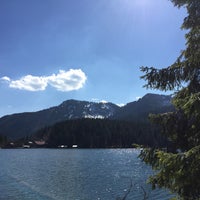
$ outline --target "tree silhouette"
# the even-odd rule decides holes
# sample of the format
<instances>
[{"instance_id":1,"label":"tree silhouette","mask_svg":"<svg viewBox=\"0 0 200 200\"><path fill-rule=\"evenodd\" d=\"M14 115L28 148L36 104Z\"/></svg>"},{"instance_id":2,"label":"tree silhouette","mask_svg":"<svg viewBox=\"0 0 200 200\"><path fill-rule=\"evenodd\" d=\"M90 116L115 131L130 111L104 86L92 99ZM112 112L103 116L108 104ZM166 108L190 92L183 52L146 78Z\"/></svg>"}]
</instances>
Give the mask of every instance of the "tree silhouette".
<instances>
[{"instance_id":1,"label":"tree silhouette","mask_svg":"<svg viewBox=\"0 0 200 200\"><path fill-rule=\"evenodd\" d=\"M141 71L145 73L145 75L141 77L147 81L145 87L163 90L177 90L172 101L176 109L174 112L156 115L151 115L151 120L160 125L162 132L171 142L171 146L166 151L161 149L149 148L144 149L140 156L145 162L150 164L154 169L158 170L156 174L149 179L153 187L164 187L169 189L178 195L177 198L184 200L191 200L200 199L200 118L200 0L171 0L172 3L179 8L184 7L186 8L188 14L182 25L182 29L186 29L187 33L185 34L186 42L186 48L172 65L162 69L158 69L151 67L141 67Z\"/></svg>"}]
</instances>

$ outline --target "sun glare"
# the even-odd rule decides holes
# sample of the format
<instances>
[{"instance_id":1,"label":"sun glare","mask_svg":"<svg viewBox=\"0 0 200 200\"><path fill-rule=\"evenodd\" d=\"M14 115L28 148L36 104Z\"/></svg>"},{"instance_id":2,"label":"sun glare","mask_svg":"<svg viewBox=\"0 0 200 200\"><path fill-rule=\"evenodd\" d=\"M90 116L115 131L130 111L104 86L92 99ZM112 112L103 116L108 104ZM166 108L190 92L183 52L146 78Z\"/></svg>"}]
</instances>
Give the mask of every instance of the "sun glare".
<instances>
[{"instance_id":1,"label":"sun glare","mask_svg":"<svg viewBox=\"0 0 200 200\"><path fill-rule=\"evenodd\" d=\"M149 5L150 5L150 0L125 0L125 3L129 5L133 5L141 7L145 7Z\"/></svg>"}]
</instances>

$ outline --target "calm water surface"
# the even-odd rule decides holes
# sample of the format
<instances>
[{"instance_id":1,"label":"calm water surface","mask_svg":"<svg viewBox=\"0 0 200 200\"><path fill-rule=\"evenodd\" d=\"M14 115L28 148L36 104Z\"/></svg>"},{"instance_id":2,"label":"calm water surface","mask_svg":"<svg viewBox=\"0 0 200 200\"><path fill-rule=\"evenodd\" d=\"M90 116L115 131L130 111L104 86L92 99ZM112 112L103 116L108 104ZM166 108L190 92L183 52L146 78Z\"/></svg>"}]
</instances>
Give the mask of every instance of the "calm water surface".
<instances>
[{"instance_id":1,"label":"calm water surface","mask_svg":"<svg viewBox=\"0 0 200 200\"><path fill-rule=\"evenodd\" d=\"M151 186L146 184L145 182L148 176L152 173L150 168L143 163L137 158L139 151L132 149L97 149L93 150L69 149L0 149L0 199L3 200L120 200L125 195L131 184L133 185L129 194L126 200L143 200L144 193L141 187L142 185L148 195L148 200L168 200L171 196L167 191L159 190L151 191Z\"/></svg>"}]
</instances>

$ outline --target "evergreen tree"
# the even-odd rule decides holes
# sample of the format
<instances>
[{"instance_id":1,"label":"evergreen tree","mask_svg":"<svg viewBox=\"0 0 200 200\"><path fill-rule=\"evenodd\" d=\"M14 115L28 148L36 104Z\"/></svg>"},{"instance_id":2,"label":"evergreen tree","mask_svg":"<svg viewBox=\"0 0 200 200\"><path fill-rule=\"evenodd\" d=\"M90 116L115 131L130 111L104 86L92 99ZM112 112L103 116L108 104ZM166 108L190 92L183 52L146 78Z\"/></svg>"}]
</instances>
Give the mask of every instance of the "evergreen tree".
<instances>
[{"instance_id":1,"label":"evergreen tree","mask_svg":"<svg viewBox=\"0 0 200 200\"><path fill-rule=\"evenodd\" d=\"M176 109L174 112L150 116L152 121L160 125L164 135L168 137L171 142L171 147L166 150L147 148L143 150L140 156L145 162L150 164L154 169L158 170L156 174L148 179L152 184L153 187L164 187L169 189L173 192L177 194L177 199L186 200L195 200L200 199L200 0L171 0L172 3L179 8L184 6L187 10L187 15L182 25L182 29L188 30L185 36L186 40L186 48L172 65L166 68L160 69L145 67L141 67L141 70L145 75L141 77L147 81L145 87L150 88L164 90L174 90L178 91L174 94L173 103Z\"/></svg>"}]
</instances>

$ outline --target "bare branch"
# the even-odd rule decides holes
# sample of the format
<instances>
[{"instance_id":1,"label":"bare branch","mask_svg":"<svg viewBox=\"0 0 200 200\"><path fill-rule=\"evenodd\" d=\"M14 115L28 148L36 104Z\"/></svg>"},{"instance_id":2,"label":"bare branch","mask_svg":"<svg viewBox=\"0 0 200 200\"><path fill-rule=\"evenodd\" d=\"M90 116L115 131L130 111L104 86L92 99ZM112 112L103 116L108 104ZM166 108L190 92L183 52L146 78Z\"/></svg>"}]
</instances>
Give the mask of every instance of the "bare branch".
<instances>
[{"instance_id":1,"label":"bare branch","mask_svg":"<svg viewBox=\"0 0 200 200\"><path fill-rule=\"evenodd\" d=\"M148 198L147 192L145 190L143 186L140 186L143 192L143 200L147 200Z\"/></svg>"}]
</instances>

